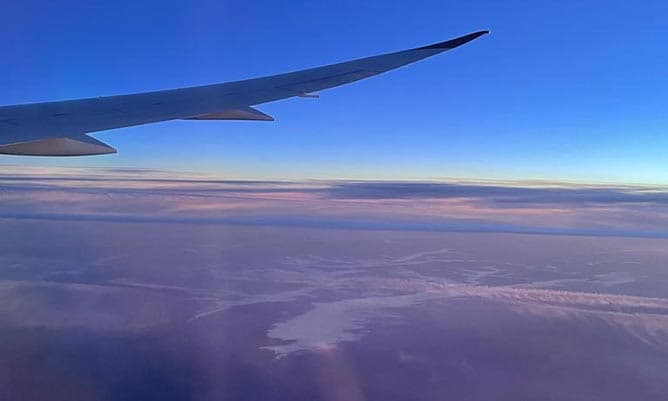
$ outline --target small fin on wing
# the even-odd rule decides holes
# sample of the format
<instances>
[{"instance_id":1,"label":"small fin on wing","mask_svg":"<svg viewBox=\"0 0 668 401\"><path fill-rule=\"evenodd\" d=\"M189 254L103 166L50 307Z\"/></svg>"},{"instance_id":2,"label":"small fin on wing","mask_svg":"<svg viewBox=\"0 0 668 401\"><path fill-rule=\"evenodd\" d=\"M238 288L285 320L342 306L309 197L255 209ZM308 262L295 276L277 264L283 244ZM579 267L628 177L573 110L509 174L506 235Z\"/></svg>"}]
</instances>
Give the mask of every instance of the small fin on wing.
<instances>
[{"instance_id":1,"label":"small fin on wing","mask_svg":"<svg viewBox=\"0 0 668 401\"><path fill-rule=\"evenodd\" d=\"M244 107L242 108L225 110L220 112L207 114L185 118L183 120L243 120L266 121L276 121L273 117L251 107Z\"/></svg>"},{"instance_id":2,"label":"small fin on wing","mask_svg":"<svg viewBox=\"0 0 668 401\"><path fill-rule=\"evenodd\" d=\"M68 137L51 138L2 146L0 146L0 154L35 156L80 156L110 154L118 152L114 148L96 139L84 134Z\"/></svg>"}]
</instances>

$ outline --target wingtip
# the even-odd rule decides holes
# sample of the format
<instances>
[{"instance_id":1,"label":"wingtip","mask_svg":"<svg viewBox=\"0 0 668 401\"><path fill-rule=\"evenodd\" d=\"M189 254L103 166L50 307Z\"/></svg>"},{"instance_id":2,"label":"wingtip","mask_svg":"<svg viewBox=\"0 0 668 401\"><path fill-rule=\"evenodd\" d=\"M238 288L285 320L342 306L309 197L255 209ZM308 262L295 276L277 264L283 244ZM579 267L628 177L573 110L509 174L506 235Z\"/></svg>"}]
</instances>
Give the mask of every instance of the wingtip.
<instances>
[{"instance_id":1,"label":"wingtip","mask_svg":"<svg viewBox=\"0 0 668 401\"><path fill-rule=\"evenodd\" d=\"M457 38L445 41L422 47L418 48L419 50L428 49L436 49L445 50L452 49L458 47L475 39L481 36L489 34L491 32L488 30L482 30L480 31L474 32Z\"/></svg>"}]
</instances>

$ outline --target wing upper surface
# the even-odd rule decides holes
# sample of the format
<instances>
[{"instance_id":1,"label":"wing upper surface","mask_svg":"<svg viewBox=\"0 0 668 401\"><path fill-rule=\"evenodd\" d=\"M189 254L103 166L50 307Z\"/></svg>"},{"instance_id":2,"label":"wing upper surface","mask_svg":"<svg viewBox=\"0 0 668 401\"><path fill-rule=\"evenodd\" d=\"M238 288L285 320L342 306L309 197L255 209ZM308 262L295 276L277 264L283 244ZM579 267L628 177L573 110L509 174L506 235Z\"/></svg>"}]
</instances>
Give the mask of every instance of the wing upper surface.
<instances>
[{"instance_id":1,"label":"wing upper surface","mask_svg":"<svg viewBox=\"0 0 668 401\"><path fill-rule=\"evenodd\" d=\"M259 78L211 85L134 94L0 107L0 145L16 144L50 138L70 137L105 130L176 119L187 119L216 114L229 110L242 110L250 106L306 94L338 86L376 75L435 55L459 46L489 32L480 31L447 41L427 46L294 72Z\"/></svg>"}]
</instances>

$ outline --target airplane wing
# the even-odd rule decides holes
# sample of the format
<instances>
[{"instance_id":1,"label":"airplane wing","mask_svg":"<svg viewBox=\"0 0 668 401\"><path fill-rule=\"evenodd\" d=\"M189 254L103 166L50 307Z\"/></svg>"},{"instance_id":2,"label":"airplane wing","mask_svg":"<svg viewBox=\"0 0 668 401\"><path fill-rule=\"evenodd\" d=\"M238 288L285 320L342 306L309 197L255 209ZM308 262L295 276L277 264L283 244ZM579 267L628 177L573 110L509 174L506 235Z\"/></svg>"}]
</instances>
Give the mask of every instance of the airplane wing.
<instances>
[{"instance_id":1,"label":"airplane wing","mask_svg":"<svg viewBox=\"0 0 668 401\"><path fill-rule=\"evenodd\" d=\"M124 95L0 107L0 153L9 154L51 156L95 155L117 152L114 148L86 135L93 132L177 119L200 120L253 120L272 121L274 119L251 106L297 96L312 97L312 93L370 77L458 47L489 32L479 31L450 40L417 48L294 72L259 78L211 85Z\"/></svg>"}]
</instances>

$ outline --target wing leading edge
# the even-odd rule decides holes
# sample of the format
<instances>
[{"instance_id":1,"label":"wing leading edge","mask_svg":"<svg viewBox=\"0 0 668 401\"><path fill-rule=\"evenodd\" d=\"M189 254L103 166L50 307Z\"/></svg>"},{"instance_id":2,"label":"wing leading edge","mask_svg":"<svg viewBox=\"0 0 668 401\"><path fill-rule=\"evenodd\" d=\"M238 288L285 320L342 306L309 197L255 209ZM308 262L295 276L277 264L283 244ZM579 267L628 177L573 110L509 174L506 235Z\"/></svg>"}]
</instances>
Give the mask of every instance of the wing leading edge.
<instances>
[{"instance_id":1,"label":"wing leading edge","mask_svg":"<svg viewBox=\"0 0 668 401\"><path fill-rule=\"evenodd\" d=\"M255 105L292 97L307 96L311 93L353 82L395 69L458 47L488 33L488 31L481 31L426 46L294 72L259 78L219 84L125 95L0 107L0 153L53 156L115 153L113 148L86 135L94 132L177 119L200 120L252 120L273 121L273 118L251 107Z\"/></svg>"}]
</instances>

